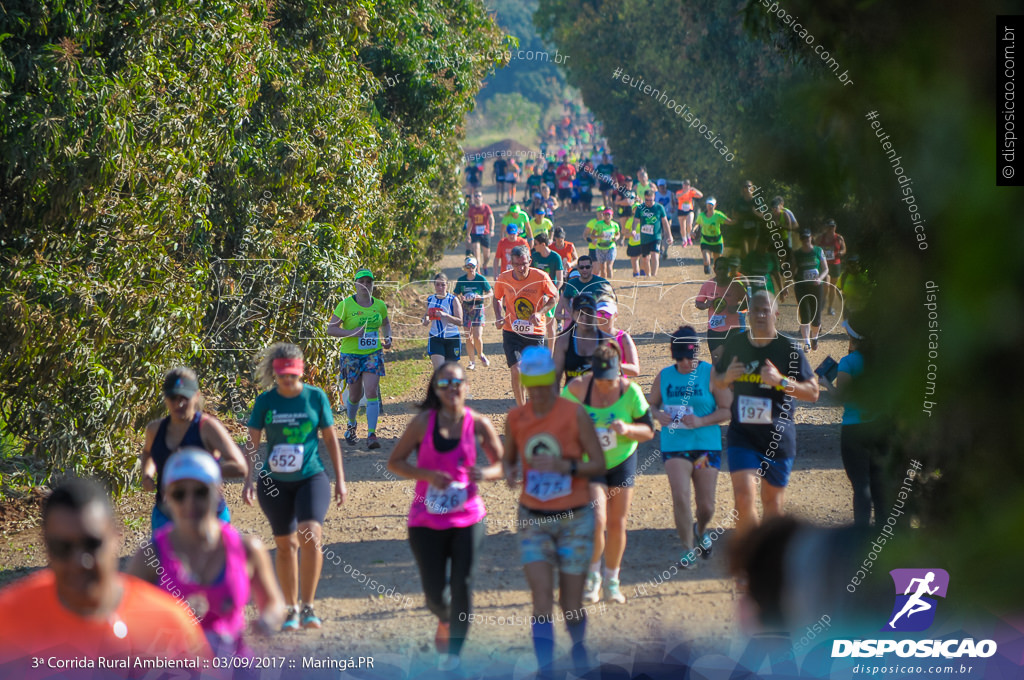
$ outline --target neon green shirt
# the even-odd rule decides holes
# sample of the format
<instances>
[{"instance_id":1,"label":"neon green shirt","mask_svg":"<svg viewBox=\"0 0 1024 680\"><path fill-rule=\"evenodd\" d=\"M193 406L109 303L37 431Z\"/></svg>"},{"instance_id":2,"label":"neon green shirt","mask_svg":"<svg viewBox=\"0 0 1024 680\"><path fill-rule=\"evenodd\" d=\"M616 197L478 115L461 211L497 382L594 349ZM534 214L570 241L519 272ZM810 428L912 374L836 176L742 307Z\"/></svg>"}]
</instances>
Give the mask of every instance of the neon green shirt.
<instances>
[{"instance_id":1,"label":"neon green shirt","mask_svg":"<svg viewBox=\"0 0 1024 680\"><path fill-rule=\"evenodd\" d=\"M631 424L646 413L650 408L641 388L632 381L621 397L610 407L600 408L584 405L584 408L593 421L603 448L606 461L606 465L609 469L627 460L637 449L638 442L615 433L610 428L612 421L619 420ZM568 385L563 389L562 396L577 403L582 403L570 392Z\"/></svg>"},{"instance_id":2,"label":"neon green shirt","mask_svg":"<svg viewBox=\"0 0 1024 680\"><path fill-rule=\"evenodd\" d=\"M600 250L608 250L615 246L615 239L617 239L620 233L620 227L618 223L613 220L609 222L599 220L594 223L592 232L595 238L594 247Z\"/></svg>"},{"instance_id":3,"label":"neon green shirt","mask_svg":"<svg viewBox=\"0 0 1024 680\"><path fill-rule=\"evenodd\" d=\"M359 328L364 328L362 336L346 337L342 339L341 348L341 354L368 355L381 349L383 340L380 336L380 328L387 317L387 305L377 298L373 298L370 307L363 307L357 303L354 296L349 296L338 303L333 313L341 320L341 328L348 330Z\"/></svg>"}]
</instances>

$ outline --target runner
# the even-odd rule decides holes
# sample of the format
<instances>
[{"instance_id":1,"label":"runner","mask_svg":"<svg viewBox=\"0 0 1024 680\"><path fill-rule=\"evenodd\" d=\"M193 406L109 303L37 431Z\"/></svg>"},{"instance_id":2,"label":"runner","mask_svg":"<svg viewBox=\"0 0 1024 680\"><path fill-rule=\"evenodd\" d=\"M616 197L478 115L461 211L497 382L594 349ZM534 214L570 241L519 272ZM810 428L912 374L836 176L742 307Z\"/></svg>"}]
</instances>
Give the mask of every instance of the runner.
<instances>
[{"instance_id":1,"label":"runner","mask_svg":"<svg viewBox=\"0 0 1024 680\"><path fill-rule=\"evenodd\" d=\"M607 467L605 476L591 478L590 489L591 501L594 507L594 546L583 598L590 603L600 600L602 554L605 559L604 581L606 598L621 604L626 601L620 589L619 571L627 540L626 527L637 469L636 445L654 438L652 414L641 388L620 373L619 353L611 343L600 344L592 356L590 373L574 379L564 388L562 396L582 404L595 425Z\"/></svg>"},{"instance_id":2,"label":"runner","mask_svg":"<svg viewBox=\"0 0 1024 680\"><path fill-rule=\"evenodd\" d=\"M637 195L633 188L633 181L631 177L625 177L622 184L617 185L613 203L615 210L615 216L623 219L634 216L637 200Z\"/></svg>"},{"instance_id":3,"label":"runner","mask_svg":"<svg viewBox=\"0 0 1024 680\"><path fill-rule=\"evenodd\" d=\"M173 452L183 447L198 447L204 449L219 461L222 475L228 477L244 477L249 469L242 453L222 423L215 417L202 412L202 398L196 375L190 368L174 368L166 374L163 384L164 402L169 414L164 418L151 421L146 427L141 459L142 487L147 492L156 491L156 500L151 515L151 527L153 532L171 521L165 505L160 481L166 461ZM230 521L230 512L222 497L216 511L222 521Z\"/></svg>"},{"instance_id":4,"label":"runner","mask_svg":"<svg viewBox=\"0 0 1024 680\"><path fill-rule=\"evenodd\" d=\"M465 374L459 365L449 362L435 368L425 398L389 457L388 470L399 477L417 480L408 518L409 543L420 573L427 607L438 620L434 645L441 656L439 668L450 671L457 668L468 630L472 606L471 583L486 531L484 503L477 489L478 481L502 479L502 445L490 420L466 406ZM477 439L492 464L482 468L477 466ZM407 461L414 450L417 456L415 466Z\"/></svg>"},{"instance_id":5,"label":"runner","mask_svg":"<svg viewBox=\"0 0 1024 680\"><path fill-rule=\"evenodd\" d=\"M680 563L683 568L695 567L697 554L706 559L711 556L712 544L707 529L714 515L717 478L721 465L722 435L718 424L729 419L732 396L728 389L713 390L710 384L712 365L696 358L699 351L699 341L696 331L690 325L678 329L670 338L669 345L674 364L662 369L655 378L648 399L654 417L661 425L660 445L662 459L671 489L676 530L683 547ZM691 480L698 514L695 522L691 510Z\"/></svg>"},{"instance_id":6,"label":"runner","mask_svg":"<svg viewBox=\"0 0 1024 680\"><path fill-rule=\"evenodd\" d=\"M594 168L590 159L586 158L582 164L579 172L577 176L578 185L580 196L580 211L588 212L592 209L593 195L593 189L595 184L594 173Z\"/></svg>"},{"instance_id":7,"label":"runner","mask_svg":"<svg viewBox=\"0 0 1024 680\"><path fill-rule=\"evenodd\" d=\"M427 297L425 314L421 320L422 325L430 327L428 341L427 352L434 369L446 362L458 362L461 355L461 337L458 326L463 317L463 310L460 300L453 294L448 291L448 278L442 271L435 275L433 282L435 293Z\"/></svg>"},{"instance_id":8,"label":"runner","mask_svg":"<svg viewBox=\"0 0 1024 680\"><path fill-rule=\"evenodd\" d=\"M589 226L585 235L591 243L591 256L596 266L596 275L609 280L612 276L613 267L616 256L616 247L622 240L620 226L612 217L612 212L611 208L605 208L601 214L601 218Z\"/></svg>"},{"instance_id":9,"label":"runner","mask_svg":"<svg viewBox=\"0 0 1024 680\"><path fill-rule=\"evenodd\" d=\"M490 367L490 361L483 352L482 330L486 322L485 311L487 303L493 296L493 291L491 285L485 277L477 274L477 261L471 257L465 259L464 268L465 273L456 280L453 293L458 296L462 304L463 314L463 324L467 332L467 344L469 348L470 360L467 366L467 370L474 370L477 355L485 367Z\"/></svg>"},{"instance_id":10,"label":"runner","mask_svg":"<svg viewBox=\"0 0 1024 680\"><path fill-rule=\"evenodd\" d=\"M854 525L870 526L873 506L876 526L880 526L893 501L887 471L890 455L887 432L888 428L858 397L857 393L865 365L865 353L870 354L871 347L866 336L859 314L842 323L849 336L849 353L839 361L835 389L844 409L841 426L841 458L853 490Z\"/></svg>"},{"instance_id":11,"label":"runner","mask_svg":"<svg viewBox=\"0 0 1024 680\"><path fill-rule=\"evenodd\" d=\"M590 371L591 357L601 341L613 340L613 336L609 336L599 329L597 325L596 309L597 303L594 297L589 293L583 293L572 298L572 321L556 341L553 353L557 378L556 385L561 386L563 373L567 382Z\"/></svg>"},{"instance_id":12,"label":"runner","mask_svg":"<svg viewBox=\"0 0 1024 680\"><path fill-rule=\"evenodd\" d=\"M553 216L555 211L560 208L561 204L557 198L552 193L553 189L548 188L546 184L541 186L540 192L541 194L541 202L549 216Z\"/></svg>"},{"instance_id":13,"label":"runner","mask_svg":"<svg viewBox=\"0 0 1024 680\"><path fill-rule=\"evenodd\" d=\"M577 259L577 269L578 277L569 277L563 287L555 316L566 323L572 322L571 307L572 299L581 293L588 292L597 300L608 298L614 299L614 293L611 283L602 277L594 275L594 264L590 256L584 255Z\"/></svg>"},{"instance_id":14,"label":"runner","mask_svg":"<svg viewBox=\"0 0 1024 680\"><path fill-rule=\"evenodd\" d=\"M561 257L566 271L570 271L576 267L578 256L575 246L571 241L567 241L565 237L565 230L561 227L555 227L552 232L553 241L550 245L551 249L558 253Z\"/></svg>"},{"instance_id":15,"label":"runner","mask_svg":"<svg viewBox=\"0 0 1024 680\"><path fill-rule=\"evenodd\" d=\"M771 241L766 238L758 239L755 249L742 260L740 270L747 283L747 293L749 297L759 290L767 290L774 295L778 295L780 291L783 291L780 301L784 300L783 282L776 255L770 251Z\"/></svg>"},{"instance_id":16,"label":"runner","mask_svg":"<svg viewBox=\"0 0 1024 680\"><path fill-rule=\"evenodd\" d=\"M535 194L539 194L541 185L543 184L542 169L542 162L538 162L533 165L532 172L527 178L526 187L526 197L532 196Z\"/></svg>"},{"instance_id":17,"label":"runner","mask_svg":"<svg viewBox=\"0 0 1024 680\"><path fill-rule=\"evenodd\" d=\"M848 317L852 314L863 311L869 302L874 284L869 275L861 266L860 256L856 254L848 255L842 274L838 278L837 286L843 297L843 317Z\"/></svg>"},{"instance_id":18,"label":"runner","mask_svg":"<svg viewBox=\"0 0 1024 680\"><path fill-rule=\"evenodd\" d=\"M761 498L765 518L782 515L786 488L796 453L796 426L791 413L794 399L816 402L819 394L818 383L806 357L797 345L778 335L776 329L778 311L775 301L767 291L759 291L750 301L750 329L747 333L729 335L710 381L713 389L722 390L731 387L734 394L727 437L727 454L737 517L737 536L743 536L758 523L755 501L756 477L762 477Z\"/></svg>"},{"instance_id":19,"label":"runner","mask_svg":"<svg viewBox=\"0 0 1024 680\"><path fill-rule=\"evenodd\" d=\"M784 199L780 196L774 196L772 203L772 211L775 217L775 221L779 226L780 232L786 247L786 261L790 257L794 248L792 237L793 234L799 232L799 224L794 214L784 206Z\"/></svg>"},{"instance_id":20,"label":"runner","mask_svg":"<svg viewBox=\"0 0 1024 680\"><path fill-rule=\"evenodd\" d=\"M821 247L812 246L811 229L804 227L800 233L801 247L794 251L793 258L796 271L795 296L798 302L798 312L801 336L804 342L804 350L816 350L818 345L818 337L820 329L823 303L823 282L828 278L829 268Z\"/></svg>"},{"instance_id":21,"label":"runner","mask_svg":"<svg viewBox=\"0 0 1024 680\"><path fill-rule=\"evenodd\" d=\"M493 161L493 175L496 187L496 200L495 205L504 205L506 200L505 183L508 166L508 161L502 156L500 156Z\"/></svg>"},{"instance_id":22,"label":"runner","mask_svg":"<svg viewBox=\"0 0 1024 680\"><path fill-rule=\"evenodd\" d=\"M501 222L502 226L506 228L510 225L515 224L518 228L518 234L525 235L527 230L526 227L529 217L523 209L516 203L511 203L507 212L502 218Z\"/></svg>"},{"instance_id":23,"label":"runner","mask_svg":"<svg viewBox=\"0 0 1024 680\"><path fill-rule=\"evenodd\" d=\"M742 281L738 276L738 260L734 257L719 257L715 263L715 277L702 285L694 303L698 310L708 310L708 325L706 336L709 351L713 362L717 362L724 344L732 329L743 329L740 313L745 301L747 293Z\"/></svg>"},{"instance_id":24,"label":"runner","mask_svg":"<svg viewBox=\"0 0 1024 680\"><path fill-rule=\"evenodd\" d=\"M601 331L614 339L613 343L619 353L620 365L623 375L636 378L639 374L639 358L635 343L627 331L616 328L616 323L618 318L617 305L614 300L606 298L598 301L596 308L597 323Z\"/></svg>"},{"instance_id":25,"label":"runner","mask_svg":"<svg viewBox=\"0 0 1024 680\"><path fill-rule=\"evenodd\" d=\"M694 199L703 197L703 193L690 185L689 179L684 179L680 190L675 193L675 203L677 211L678 222L683 245L694 245L694 237L693 233L694 221ZM705 273L709 273L710 269L706 269ZM705 262L706 266L710 263Z\"/></svg>"},{"instance_id":26,"label":"runner","mask_svg":"<svg viewBox=\"0 0 1024 680\"><path fill-rule=\"evenodd\" d=\"M498 243L495 254L495 266L496 274L500 275L503 272L508 271L511 267L509 255L512 249L518 246L528 246L527 240L519 236L520 232L520 226L516 223L510 223L505 226L505 234Z\"/></svg>"},{"instance_id":27,"label":"runner","mask_svg":"<svg viewBox=\"0 0 1024 680\"><path fill-rule=\"evenodd\" d=\"M541 234L548 234L553 228L552 221L546 217L546 208L540 207L534 210L532 214L532 218L526 222L526 236L528 243L532 246L536 237Z\"/></svg>"},{"instance_id":28,"label":"runner","mask_svg":"<svg viewBox=\"0 0 1024 680\"><path fill-rule=\"evenodd\" d=\"M276 546L275 569L288 609L282 631L296 630L299 626L319 629L323 624L312 608L323 564L322 543L322 525L331 501L330 483L318 452L318 432L333 464L336 487L334 497L339 507L345 501L347 494L341 455L330 403L324 391L303 381L304 361L301 349L293 344L278 342L262 353L257 370L259 380L265 391L256 398L248 424L247 452L251 461L255 460L265 431L268 451L267 460L254 463L243 490L243 499L251 506L258 495L260 507L270 523ZM299 612L300 586L303 606Z\"/></svg>"},{"instance_id":29,"label":"runner","mask_svg":"<svg viewBox=\"0 0 1024 680\"><path fill-rule=\"evenodd\" d=\"M572 657L577 675L583 675L587 665L587 653L584 645L586 618L582 605L584 576L593 546L594 515L590 502L588 478L605 474L606 468L604 456L587 457L586 451L600 451L601 447L591 419L581 406L558 396L554 363L546 347L528 347L522 354L523 381L529 394L529 403L512 409L507 416L503 464L509 486L513 488L519 483L518 468L523 482L518 519L520 555L532 600L531 633L540 672L545 678L552 668L554 656L553 592L556 569L558 573L558 599L572 642Z\"/></svg>"},{"instance_id":30,"label":"runner","mask_svg":"<svg viewBox=\"0 0 1024 680\"><path fill-rule=\"evenodd\" d=\"M656 183L655 202L663 207L668 217L670 228L675 222L676 210L672 195L667 188L667 181L664 179L658 179ZM681 233L681 238L680 245L688 245L685 238ZM666 255L667 246L663 246L662 256Z\"/></svg>"},{"instance_id":31,"label":"runner","mask_svg":"<svg viewBox=\"0 0 1024 680\"><path fill-rule=\"evenodd\" d=\"M743 183L734 214L738 228L733 230L735 233L733 242L727 232L725 247L728 252L726 254L742 257L749 253L753 249L759 234L760 225L764 223L757 209L755 194L760 191L751 180L747 180ZM738 252L729 249L737 248Z\"/></svg>"},{"instance_id":32,"label":"runner","mask_svg":"<svg viewBox=\"0 0 1024 680\"><path fill-rule=\"evenodd\" d=\"M640 267L640 257L642 252L640 235L634 228L635 219L632 215L624 221L622 229L623 234L626 241L626 253L630 260L633 278L647 275L647 271L642 271Z\"/></svg>"},{"instance_id":33,"label":"runner","mask_svg":"<svg viewBox=\"0 0 1024 680\"><path fill-rule=\"evenodd\" d=\"M592 258L596 257L595 247L593 243L593 236L589 234L593 229L594 225L603 218L603 213L607 208L604 206L598 206L595 210L595 216L586 222L583 234L588 244L588 256Z\"/></svg>"},{"instance_id":34,"label":"runner","mask_svg":"<svg viewBox=\"0 0 1024 680\"><path fill-rule=\"evenodd\" d=\"M638 197L644 197L647 191L655 191L655 187L649 180L649 176L644 167L640 167L637 171L637 181L634 186L634 189Z\"/></svg>"},{"instance_id":35,"label":"runner","mask_svg":"<svg viewBox=\"0 0 1024 680\"><path fill-rule=\"evenodd\" d=\"M470 163L464 170L467 185L464 192L471 195L473 192L481 187L481 179L484 169L483 163Z\"/></svg>"},{"instance_id":36,"label":"runner","mask_svg":"<svg viewBox=\"0 0 1024 680\"><path fill-rule=\"evenodd\" d=\"M515 158L510 156L508 159L508 165L506 171L506 183L509 193L509 200L514 202L516 199L516 186L521 170L519 165Z\"/></svg>"},{"instance_id":37,"label":"runner","mask_svg":"<svg viewBox=\"0 0 1024 680\"><path fill-rule=\"evenodd\" d=\"M560 255L549 247L549 235L545 233L540 233L535 240L535 249L530 253L533 266L547 274L554 284L556 291L561 289L564 281L565 269ZM546 314L546 336L549 349L553 349L557 333L555 311L555 306L552 306Z\"/></svg>"},{"instance_id":38,"label":"runner","mask_svg":"<svg viewBox=\"0 0 1024 680\"><path fill-rule=\"evenodd\" d=\"M339 377L349 392L345 405L347 416L347 427L343 438L353 447L357 442L356 419L360 403L364 395L367 401L366 412L368 426L367 449L378 449L380 445L375 433L380 411L379 380L386 375L382 349L390 349L392 344L391 327L386 304L373 296L374 276L369 269L361 269L355 273L355 294L339 302L328 324L327 332L329 336L343 338L341 345Z\"/></svg>"},{"instance_id":39,"label":"runner","mask_svg":"<svg viewBox=\"0 0 1024 680\"><path fill-rule=\"evenodd\" d=\"M48 566L0 589L0 665L8 678L31 676L46 658L61 660L102 657L153 660L210 659L210 648L194 616L182 603L161 590L130 575L118 573L118 554L121 546L120 519L116 519L107 492L91 479L73 478L55 487L42 506L42 535ZM68 673L47 672L46 677L67 677Z\"/></svg>"},{"instance_id":40,"label":"runner","mask_svg":"<svg viewBox=\"0 0 1024 680\"><path fill-rule=\"evenodd\" d=\"M547 186L549 191L555 191L557 185L556 183L558 179L554 162L549 160L542 174L542 181L543 181L541 189L543 194L543 186Z\"/></svg>"},{"instance_id":41,"label":"runner","mask_svg":"<svg viewBox=\"0 0 1024 680\"><path fill-rule=\"evenodd\" d=\"M673 240L667 215L662 205L654 203L654 191L649 189L643 194L644 200L642 205L637 207L634 214L634 237L639 236L641 250L640 259L641 271L649 272L650 277L654 277L658 274L661 243L664 237L668 246L672 245Z\"/></svg>"},{"instance_id":42,"label":"runner","mask_svg":"<svg viewBox=\"0 0 1024 680\"><path fill-rule=\"evenodd\" d=\"M222 657L253 657L252 651L242 638L247 626L245 608L251 597L260 610L254 629L267 636L278 630L284 620L285 609L283 596L275 578L269 555L259 539L251 534L243 535L216 514L217 503L223 498L220 468L205 450L194 448L183 448L169 458L161 481L174 522L154 532L153 541L137 551L128 564L126 572L155 585L159 584L166 592L186 601L201 618L200 624L214 655Z\"/></svg>"},{"instance_id":43,"label":"runner","mask_svg":"<svg viewBox=\"0 0 1024 680\"><path fill-rule=\"evenodd\" d=\"M472 203L467 212L467 246L478 261L482 261L485 275L490 257L490 240L495 224L494 217L491 207L483 203L483 193L477 188L473 193Z\"/></svg>"},{"instance_id":44,"label":"runner","mask_svg":"<svg viewBox=\"0 0 1024 680\"><path fill-rule=\"evenodd\" d=\"M723 213L716 209L717 203L715 197L709 197L705 202L704 211L699 214L696 219L696 229L690 232L691 238L696 239L699 232L701 254L704 264L704 274L711 274L711 261L713 255L722 256L724 251L723 225L732 225L733 221Z\"/></svg>"},{"instance_id":45,"label":"runner","mask_svg":"<svg viewBox=\"0 0 1024 680\"><path fill-rule=\"evenodd\" d=\"M602 162L596 166L596 170L599 182L599 191L601 192L604 205L612 205L615 189L613 178L616 172L616 168L614 164L610 162L608 155L606 153L601 156Z\"/></svg>"},{"instance_id":46,"label":"runner","mask_svg":"<svg viewBox=\"0 0 1024 680\"><path fill-rule=\"evenodd\" d=\"M825 285L825 302L830 316L835 316L834 305L837 298L837 289L835 285L839 280L842 274L842 259L847 251L845 239L836 230L836 223L834 219L828 219L825 223L825 230L817 239L817 245L821 247L828 266L829 274L824 283L833 285Z\"/></svg>"},{"instance_id":47,"label":"runner","mask_svg":"<svg viewBox=\"0 0 1024 680\"><path fill-rule=\"evenodd\" d=\"M519 362L521 354L528 346L543 345L547 311L557 304L558 292L547 274L530 266L531 259L529 250L524 246L516 246L510 253L512 269L499 275L494 284L495 297L493 303L496 327L502 328L503 346L507 364L510 369L512 391L518 405L525 403L526 392L520 382Z\"/></svg>"}]
</instances>

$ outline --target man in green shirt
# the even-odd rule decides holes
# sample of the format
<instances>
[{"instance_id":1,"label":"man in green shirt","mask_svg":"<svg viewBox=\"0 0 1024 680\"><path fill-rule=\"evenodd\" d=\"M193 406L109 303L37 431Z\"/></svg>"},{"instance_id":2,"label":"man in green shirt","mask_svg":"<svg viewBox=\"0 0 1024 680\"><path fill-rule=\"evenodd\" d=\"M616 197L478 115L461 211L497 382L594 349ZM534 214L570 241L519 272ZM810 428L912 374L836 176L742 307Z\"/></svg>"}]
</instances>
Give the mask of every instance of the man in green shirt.
<instances>
[{"instance_id":1,"label":"man in green shirt","mask_svg":"<svg viewBox=\"0 0 1024 680\"><path fill-rule=\"evenodd\" d=\"M465 274L458 277L453 290L453 294L459 297L463 311L463 324L467 331L470 354L470 360L466 369L474 371L477 354L485 367L490 365L489 360L483 352L482 331L486 321L485 316L486 305L493 296L492 287L488 280L484 276L477 274L477 260L472 257L467 257L464 264Z\"/></svg>"},{"instance_id":2,"label":"man in green shirt","mask_svg":"<svg viewBox=\"0 0 1024 680\"><path fill-rule=\"evenodd\" d=\"M614 164L610 162L607 154L602 154L602 162L596 166L596 172L598 176L599 188L605 205L611 205L614 197L613 194L614 185L612 179L614 175L616 168Z\"/></svg>"},{"instance_id":3,"label":"man in green shirt","mask_svg":"<svg viewBox=\"0 0 1024 680\"><path fill-rule=\"evenodd\" d=\"M509 208L508 212L502 217L501 224L506 232L508 225L513 224L517 225L520 234L526 233L526 226L528 218L525 212L521 209L517 203L512 203Z\"/></svg>"},{"instance_id":4,"label":"man in green shirt","mask_svg":"<svg viewBox=\"0 0 1024 680\"><path fill-rule=\"evenodd\" d=\"M667 245L672 245L673 240L667 214L663 206L655 202L653 189L645 191L643 204L637 207L634 214L633 237L639 236L641 249L640 260L642 271L648 272L651 277L657 276L659 265L661 243L663 236L667 241Z\"/></svg>"},{"instance_id":5,"label":"man in green shirt","mask_svg":"<svg viewBox=\"0 0 1024 680\"><path fill-rule=\"evenodd\" d=\"M564 281L564 266L561 256L549 247L550 238L548 233L540 233L535 238L534 249L531 253L532 261L531 266L546 272L554 284L556 289L560 290ZM555 306L546 313L546 321L547 329L546 333L548 349L552 351L556 336L555 327Z\"/></svg>"}]
</instances>

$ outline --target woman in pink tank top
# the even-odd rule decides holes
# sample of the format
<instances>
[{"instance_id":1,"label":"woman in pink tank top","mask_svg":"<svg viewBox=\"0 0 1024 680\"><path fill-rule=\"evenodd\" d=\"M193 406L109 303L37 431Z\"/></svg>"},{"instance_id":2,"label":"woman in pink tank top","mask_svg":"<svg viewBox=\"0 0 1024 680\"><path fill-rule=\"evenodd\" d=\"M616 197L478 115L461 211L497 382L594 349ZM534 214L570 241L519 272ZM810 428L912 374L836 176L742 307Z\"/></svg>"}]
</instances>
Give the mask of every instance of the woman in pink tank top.
<instances>
[{"instance_id":1,"label":"woman in pink tank top","mask_svg":"<svg viewBox=\"0 0 1024 680\"><path fill-rule=\"evenodd\" d=\"M284 617L284 601L267 553L256 537L240 535L231 525L217 518L217 506L221 496L221 472L215 459L202 449L186 448L170 456L161 475L161 482L172 522L157 530L151 543L144 544L131 560L128 572L163 588L185 608L189 608L198 620L215 654L219 656L252 656L242 637L246 626L245 607L252 595L261 612L255 627L259 632L267 633L278 630Z\"/></svg>"},{"instance_id":2,"label":"woman in pink tank top","mask_svg":"<svg viewBox=\"0 0 1024 680\"><path fill-rule=\"evenodd\" d=\"M396 475L417 480L408 519L410 545L420 571L427 607L439 619L435 640L442 670L453 670L459 666L459 656L467 634L472 610L469 584L476 564L482 539L486 532L484 504L477 490L477 481L502 479L502 446L490 419L465 407L465 375L459 363L447 362L436 369L419 413L409 425L390 456L387 468ZM481 468L476 465L478 439L491 464ZM418 450L415 466L407 460L414 450ZM450 586L450 598L443 597L446 584Z\"/></svg>"}]
</instances>

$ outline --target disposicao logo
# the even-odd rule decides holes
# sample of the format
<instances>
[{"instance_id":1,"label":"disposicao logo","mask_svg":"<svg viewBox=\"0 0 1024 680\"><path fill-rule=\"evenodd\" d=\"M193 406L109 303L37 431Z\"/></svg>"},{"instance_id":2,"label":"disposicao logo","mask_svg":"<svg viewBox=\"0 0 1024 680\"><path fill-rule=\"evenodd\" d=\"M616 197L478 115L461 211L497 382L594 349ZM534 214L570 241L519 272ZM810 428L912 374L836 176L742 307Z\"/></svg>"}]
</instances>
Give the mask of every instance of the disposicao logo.
<instances>
[{"instance_id":1,"label":"disposicao logo","mask_svg":"<svg viewBox=\"0 0 1024 680\"><path fill-rule=\"evenodd\" d=\"M939 597L946 598L950 575L944 569L928 568L924 569L896 569L889 572L894 582L895 601L887 623L881 630L885 632L919 632L928 629L934 622ZM910 639L848 640L834 640L831 657L879 657L892 652L901 657L991 657L998 650L994 640L982 640L976 643L972 638L937 640L933 639L915 640Z\"/></svg>"}]
</instances>

